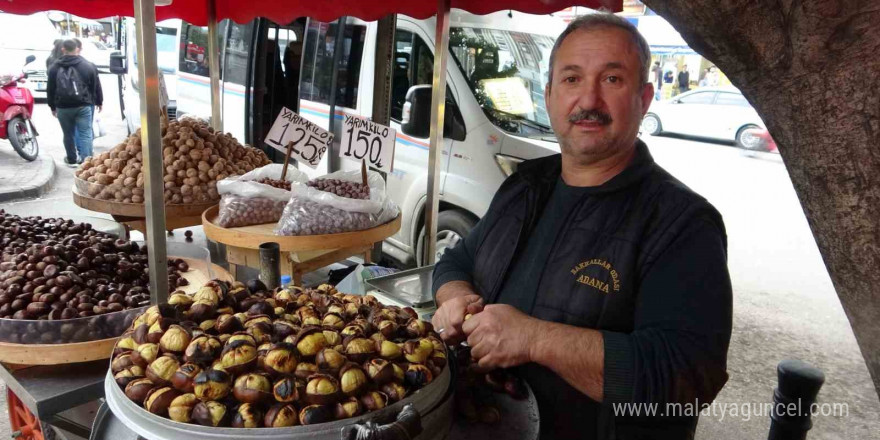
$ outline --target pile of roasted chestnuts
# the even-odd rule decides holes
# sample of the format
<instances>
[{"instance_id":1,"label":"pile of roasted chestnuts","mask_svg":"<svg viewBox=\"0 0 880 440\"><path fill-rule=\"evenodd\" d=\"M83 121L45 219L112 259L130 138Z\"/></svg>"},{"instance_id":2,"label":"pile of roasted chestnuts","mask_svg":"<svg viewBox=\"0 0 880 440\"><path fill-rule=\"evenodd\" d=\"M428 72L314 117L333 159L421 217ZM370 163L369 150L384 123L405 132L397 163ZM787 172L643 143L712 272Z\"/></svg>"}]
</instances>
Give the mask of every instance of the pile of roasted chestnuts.
<instances>
[{"instance_id":1,"label":"pile of roasted chestnuts","mask_svg":"<svg viewBox=\"0 0 880 440\"><path fill-rule=\"evenodd\" d=\"M429 322L420 320L412 309L381 305L374 297L342 294L327 284L314 289L287 288L268 291L259 280L230 284L214 279L191 296L178 291L170 296L167 304L150 307L136 319L115 347L110 370L127 397L149 412L175 421L217 427L284 427L322 423L352 417L386 407L420 389L440 375L447 364L446 349Z\"/></svg>"}]
</instances>

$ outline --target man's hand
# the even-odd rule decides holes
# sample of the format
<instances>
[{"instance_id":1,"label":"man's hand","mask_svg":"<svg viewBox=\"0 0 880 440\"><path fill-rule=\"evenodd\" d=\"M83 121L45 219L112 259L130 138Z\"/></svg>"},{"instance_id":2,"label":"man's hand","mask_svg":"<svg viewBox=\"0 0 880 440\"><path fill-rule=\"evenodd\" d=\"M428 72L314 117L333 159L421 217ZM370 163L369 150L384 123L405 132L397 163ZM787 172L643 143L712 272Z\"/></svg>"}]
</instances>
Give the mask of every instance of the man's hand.
<instances>
[{"instance_id":1,"label":"man's hand","mask_svg":"<svg viewBox=\"0 0 880 440\"><path fill-rule=\"evenodd\" d=\"M51 112L54 118L55 116L57 119L57 110L52 110Z\"/></svg>"},{"instance_id":2,"label":"man's hand","mask_svg":"<svg viewBox=\"0 0 880 440\"><path fill-rule=\"evenodd\" d=\"M103 106L101 105L99 105L97 106L99 113L103 111Z\"/></svg>"},{"instance_id":3,"label":"man's hand","mask_svg":"<svg viewBox=\"0 0 880 440\"><path fill-rule=\"evenodd\" d=\"M528 316L512 306L503 304L486 305L479 314L475 314L462 325L462 329L467 336L467 341L471 348L471 356L477 360L480 368L488 370L499 368L506 368L521 365L532 361L531 351L538 338L542 321Z\"/></svg>"},{"instance_id":4,"label":"man's hand","mask_svg":"<svg viewBox=\"0 0 880 440\"><path fill-rule=\"evenodd\" d=\"M461 296L456 296L447 300L442 302L441 306L436 311L432 319L432 323L436 331L443 330L440 334L441 338L448 344L456 344L464 339L465 335L462 331L462 325L465 321L465 316L469 314L473 315L483 310L483 298L476 294L468 294Z\"/></svg>"}]
</instances>

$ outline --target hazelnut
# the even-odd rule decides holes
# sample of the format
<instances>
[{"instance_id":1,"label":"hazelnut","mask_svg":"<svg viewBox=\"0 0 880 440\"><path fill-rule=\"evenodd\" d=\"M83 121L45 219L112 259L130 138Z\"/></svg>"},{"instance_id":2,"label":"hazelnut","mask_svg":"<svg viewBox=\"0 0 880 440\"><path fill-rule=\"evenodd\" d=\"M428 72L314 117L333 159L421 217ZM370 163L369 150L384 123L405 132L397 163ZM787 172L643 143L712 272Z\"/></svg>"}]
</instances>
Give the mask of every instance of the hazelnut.
<instances>
[{"instance_id":1,"label":"hazelnut","mask_svg":"<svg viewBox=\"0 0 880 440\"><path fill-rule=\"evenodd\" d=\"M271 400L272 396L271 391L272 386L266 376L254 373L250 373L238 377L235 381L233 389L233 394L239 401L247 403L255 404Z\"/></svg>"},{"instance_id":2,"label":"hazelnut","mask_svg":"<svg viewBox=\"0 0 880 440\"><path fill-rule=\"evenodd\" d=\"M170 419L177 422L186 423L192 423L192 414L194 407L200 402L195 395L191 393L187 393L179 396L172 400L168 408L168 414Z\"/></svg>"},{"instance_id":3,"label":"hazelnut","mask_svg":"<svg viewBox=\"0 0 880 440\"><path fill-rule=\"evenodd\" d=\"M286 404L276 404L269 409L266 414L263 422L265 427L274 428L295 426L298 422L298 415L296 410L292 405Z\"/></svg>"}]
</instances>

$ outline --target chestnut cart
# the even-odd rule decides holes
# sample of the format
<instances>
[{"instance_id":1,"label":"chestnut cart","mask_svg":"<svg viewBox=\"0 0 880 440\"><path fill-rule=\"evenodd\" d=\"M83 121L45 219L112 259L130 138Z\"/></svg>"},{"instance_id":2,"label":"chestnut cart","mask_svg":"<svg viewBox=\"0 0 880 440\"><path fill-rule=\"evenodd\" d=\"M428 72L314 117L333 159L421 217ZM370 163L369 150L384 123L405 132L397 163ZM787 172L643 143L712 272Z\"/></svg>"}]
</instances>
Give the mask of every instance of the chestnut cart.
<instances>
[{"instance_id":1,"label":"chestnut cart","mask_svg":"<svg viewBox=\"0 0 880 440\"><path fill-rule=\"evenodd\" d=\"M216 222L219 209L215 206L205 210L202 216L202 224L207 238L226 246L226 256L231 274L236 277L236 266L260 268L259 245L266 242L278 243L282 258L280 270L281 274L290 274L296 285L302 285L302 278L304 274L355 255L363 255L365 262L370 262L370 250L373 244L381 241L393 235L399 230L401 222L399 214L394 220L370 229L336 234L300 236L281 236L273 234L275 223L231 228L222 228Z\"/></svg>"}]
</instances>

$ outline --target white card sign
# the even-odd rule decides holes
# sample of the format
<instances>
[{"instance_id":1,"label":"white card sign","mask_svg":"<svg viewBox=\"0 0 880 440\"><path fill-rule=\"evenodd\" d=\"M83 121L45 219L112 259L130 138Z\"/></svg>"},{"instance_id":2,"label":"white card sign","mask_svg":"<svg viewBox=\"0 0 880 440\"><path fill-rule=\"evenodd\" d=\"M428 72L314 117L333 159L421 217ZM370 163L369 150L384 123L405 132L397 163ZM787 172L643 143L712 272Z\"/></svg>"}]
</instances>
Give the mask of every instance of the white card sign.
<instances>
[{"instance_id":1,"label":"white card sign","mask_svg":"<svg viewBox=\"0 0 880 440\"><path fill-rule=\"evenodd\" d=\"M342 130L342 138L340 146L340 157L359 161L364 160L370 166L380 171L389 172L393 171L393 162L396 138L396 131L392 128L355 116L345 115Z\"/></svg>"},{"instance_id":2,"label":"white card sign","mask_svg":"<svg viewBox=\"0 0 880 440\"><path fill-rule=\"evenodd\" d=\"M287 108L283 107L265 139L265 143L287 154L287 144L292 141L293 147L291 157L299 162L304 163L313 169L317 168L323 156L329 148L334 136L332 134Z\"/></svg>"}]
</instances>

